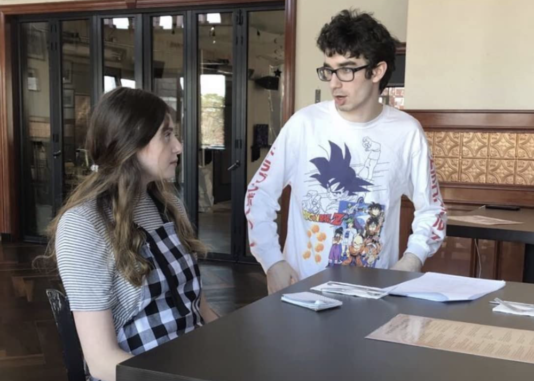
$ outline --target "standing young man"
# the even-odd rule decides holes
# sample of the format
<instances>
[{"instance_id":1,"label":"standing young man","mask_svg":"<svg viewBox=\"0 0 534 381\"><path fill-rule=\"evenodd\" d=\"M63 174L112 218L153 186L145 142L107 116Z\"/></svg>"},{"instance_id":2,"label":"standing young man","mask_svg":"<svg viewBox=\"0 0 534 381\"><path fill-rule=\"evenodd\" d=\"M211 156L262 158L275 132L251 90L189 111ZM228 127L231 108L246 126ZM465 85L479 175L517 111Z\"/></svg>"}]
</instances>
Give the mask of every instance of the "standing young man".
<instances>
[{"instance_id":1,"label":"standing young man","mask_svg":"<svg viewBox=\"0 0 534 381\"><path fill-rule=\"evenodd\" d=\"M418 121L406 113L379 103L379 96L387 84L395 67L395 41L386 29L369 14L343 10L323 27L317 41L318 46L324 54L324 65L316 70L320 80L329 82L334 100L313 105L298 111L282 129L270 152L248 187L245 205L251 252L260 262L267 274L269 292L275 292L330 266L353 265L409 271L419 271L424 261L438 250L445 235L446 213L439 190L437 177L425 135ZM414 221L407 248L402 258L398 260L400 210L402 194L408 196L415 205ZM288 231L284 252L280 250L275 220L279 196L288 184L292 189L289 210Z\"/></svg>"}]
</instances>

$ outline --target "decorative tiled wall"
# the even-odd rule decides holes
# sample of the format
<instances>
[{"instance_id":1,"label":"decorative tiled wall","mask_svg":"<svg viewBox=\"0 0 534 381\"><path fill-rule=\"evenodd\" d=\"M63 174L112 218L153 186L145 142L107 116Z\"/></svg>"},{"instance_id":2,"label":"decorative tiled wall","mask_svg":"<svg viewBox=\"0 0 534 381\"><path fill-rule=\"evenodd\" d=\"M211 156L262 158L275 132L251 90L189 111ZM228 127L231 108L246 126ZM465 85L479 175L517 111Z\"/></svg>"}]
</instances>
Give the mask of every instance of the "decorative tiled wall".
<instances>
[{"instance_id":1,"label":"decorative tiled wall","mask_svg":"<svg viewBox=\"0 0 534 381\"><path fill-rule=\"evenodd\" d=\"M441 182L534 186L534 133L517 133L450 131L431 131L426 133L433 154L438 176Z\"/></svg>"}]
</instances>

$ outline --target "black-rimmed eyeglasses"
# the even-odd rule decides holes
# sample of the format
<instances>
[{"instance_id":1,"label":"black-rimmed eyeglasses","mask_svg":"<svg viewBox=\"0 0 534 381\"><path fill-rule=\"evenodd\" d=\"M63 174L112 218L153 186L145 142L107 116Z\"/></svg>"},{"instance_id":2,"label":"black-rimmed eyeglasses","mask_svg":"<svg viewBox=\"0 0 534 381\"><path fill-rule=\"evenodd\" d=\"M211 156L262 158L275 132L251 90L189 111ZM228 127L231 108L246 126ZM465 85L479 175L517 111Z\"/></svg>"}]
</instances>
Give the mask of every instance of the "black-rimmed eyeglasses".
<instances>
[{"instance_id":1,"label":"black-rimmed eyeglasses","mask_svg":"<svg viewBox=\"0 0 534 381\"><path fill-rule=\"evenodd\" d=\"M330 81L335 73L339 80L343 82L349 82L353 80L356 72L364 69L369 67L370 65L369 64L355 68L347 67L341 67L337 69L333 69L328 67L321 67L317 68L317 72L318 76L321 81Z\"/></svg>"}]
</instances>

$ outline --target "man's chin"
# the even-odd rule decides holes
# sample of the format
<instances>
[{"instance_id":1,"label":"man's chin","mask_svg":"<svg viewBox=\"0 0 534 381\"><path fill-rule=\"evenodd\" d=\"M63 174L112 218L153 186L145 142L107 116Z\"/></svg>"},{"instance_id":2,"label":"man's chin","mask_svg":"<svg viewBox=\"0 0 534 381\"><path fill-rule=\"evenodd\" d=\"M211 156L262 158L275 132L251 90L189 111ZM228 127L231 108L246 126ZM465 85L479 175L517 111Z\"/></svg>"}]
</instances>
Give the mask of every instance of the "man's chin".
<instances>
[{"instance_id":1,"label":"man's chin","mask_svg":"<svg viewBox=\"0 0 534 381\"><path fill-rule=\"evenodd\" d=\"M346 105L337 106L338 111L345 112L349 112L353 111L354 107L351 105L344 104Z\"/></svg>"}]
</instances>

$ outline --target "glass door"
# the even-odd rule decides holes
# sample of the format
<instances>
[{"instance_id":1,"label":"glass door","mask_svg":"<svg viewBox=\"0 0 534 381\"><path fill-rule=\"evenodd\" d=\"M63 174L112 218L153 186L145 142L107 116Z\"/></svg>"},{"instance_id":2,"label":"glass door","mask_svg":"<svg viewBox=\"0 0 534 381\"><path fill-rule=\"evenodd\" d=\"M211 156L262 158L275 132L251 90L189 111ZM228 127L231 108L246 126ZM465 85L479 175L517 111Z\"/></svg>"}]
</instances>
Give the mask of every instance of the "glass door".
<instances>
[{"instance_id":1,"label":"glass door","mask_svg":"<svg viewBox=\"0 0 534 381\"><path fill-rule=\"evenodd\" d=\"M240 163L233 160L233 145L232 126L234 122L233 103L233 94L235 83L234 74L233 13L202 13L197 15L198 51L198 142L197 150L198 160L198 233L201 240L208 245L211 253L233 256L232 247L232 205L231 201L232 185L232 171L240 168Z\"/></svg>"},{"instance_id":2,"label":"glass door","mask_svg":"<svg viewBox=\"0 0 534 381\"><path fill-rule=\"evenodd\" d=\"M50 102L50 56L48 48L50 41L50 28L48 22L30 22L21 24L20 29L20 77L22 144L22 186L23 194L22 213L23 235L36 237L44 235L47 226L53 215L53 206L54 202L52 174L53 166L53 153Z\"/></svg>"},{"instance_id":3,"label":"glass door","mask_svg":"<svg viewBox=\"0 0 534 381\"><path fill-rule=\"evenodd\" d=\"M247 72L248 76L246 92L247 92L246 145L247 168L246 173L246 186L248 185L263 162L279 132L282 127L282 108L284 92L284 44L285 26L283 10L273 10L271 11L249 11L248 16L248 39ZM251 256L249 244L247 237L246 248L246 255ZM278 212L278 225L280 229L281 215Z\"/></svg>"},{"instance_id":4,"label":"glass door","mask_svg":"<svg viewBox=\"0 0 534 381\"><path fill-rule=\"evenodd\" d=\"M91 104L92 78L90 53L90 21L86 20L61 21L61 67L62 73L61 77L62 111L62 152L63 164L62 189L63 201L77 187L90 172L89 156L85 148L85 142L88 126L88 121Z\"/></svg>"},{"instance_id":5,"label":"glass door","mask_svg":"<svg viewBox=\"0 0 534 381\"><path fill-rule=\"evenodd\" d=\"M282 113L284 58L284 10L251 10L239 9L232 12L209 12L197 14L198 64L198 142L196 146L198 162L198 230L200 239L209 245L213 257L247 261L251 259L246 236L246 222L244 212L244 199L247 185L267 154L281 127Z\"/></svg>"},{"instance_id":6,"label":"glass door","mask_svg":"<svg viewBox=\"0 0 534 381\"><path fill-rule=\"evenodd\" d=\"M159 16L151 16L149 24L151 28L150 41L151 57L149 70L149 87L153 93L157 95L165 101L172 110L175 126L176 136L183 143L184 109L184 19L183 15L172 15L164 14ZM177 188L181 191L184 184L184 180L183 167L184 163L182 155L176 170L176 176L175 180Z\"/></svg>"},{"instance_id":7,"label":"glass door","mask_svg":"<svg viewBox=\"0 0 534 381\"><path fill-rule=\"evenodd\" d=\"M66 198L89 173L91 164L85 146L90 109L104 93L120 86L149 89L162 98L173 110L178 136L184 143L184 153L176 174L176 181L199 236L219 259L243 259L246 255L246 223L243 206L246 187L265 156L279 131L283 93L284 11L265 6L214 10L191 10L180 12L150 12L125 15L94 14L85 18L67 15L55 18L21 18L18 30L19 47L21 152L22 156L22 223L25 239L44 237L47 226Z\"/></svg>"},{"instance_id":8,"label":"glass door","mask_svg":"<svg viewBox=\"0 0 534 381\"><path fill-rule=\"evenodd\" d=\"M104 93L112 90L117 87L127 87L132 88L141 87L136 85L136 63L135 48L136 38L135 29L141 27L136 24L136 18L132 17L116 17L112 18L102 18L102 34L103 82L103 89Z\"/></svg>"}]
</instances>

